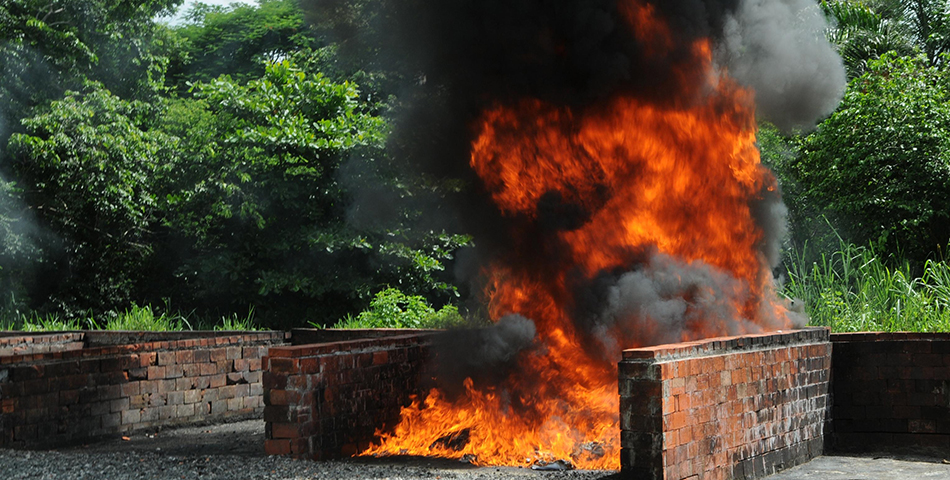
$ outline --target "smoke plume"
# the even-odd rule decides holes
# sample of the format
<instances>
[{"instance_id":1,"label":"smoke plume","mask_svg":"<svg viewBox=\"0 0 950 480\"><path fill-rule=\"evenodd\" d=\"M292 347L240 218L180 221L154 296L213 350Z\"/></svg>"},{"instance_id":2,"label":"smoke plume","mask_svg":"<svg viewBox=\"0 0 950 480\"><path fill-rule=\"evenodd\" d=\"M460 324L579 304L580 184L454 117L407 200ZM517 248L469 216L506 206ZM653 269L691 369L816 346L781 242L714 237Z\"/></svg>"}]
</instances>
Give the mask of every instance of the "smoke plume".
<instances>
[{"instance_id":1,"label":"smoke plume","mask_svg":"<svg viewBox=\"0 0 950 480\"><path fill-rule=\"evenodd\" d=\"M542 275L561 261L564 246L551 239L553 233L574 230L589 220L598 202L576 205L554 191L545 194L532 218L513 218L500 212L469 165L474 121L486 108L532 99L549 105L595 109L620 95L660 107L695 102L683 92L703 92L689 83L697 80L677 74L676 67L692 58L688 39L711 38L718 68L754 91L759 115L786 130L807 128L832 111L843 93L845 75L840 59L823 36L827 24L813 0L722 0L646 1L664 19L679 40L665 55L653 55L621 10L626 0L457 0L380 0L370 5L346 0L303 0L313 18L339 36L342 54L361 56L366 64L396 72L406 80L396 93L402 101L390 147L410 167L437 178L459 178L468 186L451 198L459 224L450 226L475 235L476 250L467 254L459 281L478 283L478 266L490 261L527 266ZM725 307L726 300L740 301L750 292L725 273L700 262L685 262L653 251L626 272L606 272L594 281L571 286L576 292L577 326L612 352L616 342L630 340L617 332L637 332L639 341L664 342L712 331L735 332L759 329L748 318ZM453 338L442 355L454 357L474 370L501 362L529 344L535 325L522 317L507 317L490 329L477 331L474 344ZM771 184L749 206L763 233L757 248L771 266L778 262L780 241L785 232L786 212L775 184ZM751 312L764 319L767 328L775 312ZM512 235L511 223L526 223ZM364 214L375 206L359 205Z\"/></svg>"},{"instance_id":2,"label":"smoke plume","mask_svg":"<svg viewBox=\"0 0 950 480\"><path fill-rule=\"evenodd\" d=\"M783 130L810 129L817 118L830 114L841 99L846 81L846 75L841 59L823 35L829 24L813 0L745 0L740 3L738 11L726 17L720 51L722 59L732 76L755 90L759 114Z\"/></svg>"}]
</instances>

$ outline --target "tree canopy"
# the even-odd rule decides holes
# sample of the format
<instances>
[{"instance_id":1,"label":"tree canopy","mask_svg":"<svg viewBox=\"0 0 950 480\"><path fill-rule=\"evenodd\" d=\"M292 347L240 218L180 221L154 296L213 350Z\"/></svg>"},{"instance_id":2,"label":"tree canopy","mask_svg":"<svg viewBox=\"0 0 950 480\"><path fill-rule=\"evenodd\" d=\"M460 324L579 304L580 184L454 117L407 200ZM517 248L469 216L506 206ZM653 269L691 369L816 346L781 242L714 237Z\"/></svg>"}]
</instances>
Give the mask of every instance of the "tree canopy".
<instances>
[{"instance_id":1,"label":"tree canopy","mask_svg":"<svg viewBox=\"0 0 950 480\"><path fill-rule=\"evenodd\" d=\"M167 26L156 19L180 5L181 0L126 2L30 0L0 2L0 80L2 160L0 164L0 286L6 290L0 304L5 310L54 312L68 316L91 313L106 319L133 304L164 304L200 315L226 315L251 309L272 327L334 322L365 307L377 292L393 287L443 303L454 298L454 287L446 281L445 264L468 236L418 227L419 211L403 200L441 186L396 169L385 148L389 125L378 89L367 95L350 77L373 82L374 74L339 67L334 49L306 21L295 0L262 0L256 5L218 7L196 4L183 25ZM383 200L376 211L357 210L352 200L368 196Z\"/></svg>"}]
</instances>

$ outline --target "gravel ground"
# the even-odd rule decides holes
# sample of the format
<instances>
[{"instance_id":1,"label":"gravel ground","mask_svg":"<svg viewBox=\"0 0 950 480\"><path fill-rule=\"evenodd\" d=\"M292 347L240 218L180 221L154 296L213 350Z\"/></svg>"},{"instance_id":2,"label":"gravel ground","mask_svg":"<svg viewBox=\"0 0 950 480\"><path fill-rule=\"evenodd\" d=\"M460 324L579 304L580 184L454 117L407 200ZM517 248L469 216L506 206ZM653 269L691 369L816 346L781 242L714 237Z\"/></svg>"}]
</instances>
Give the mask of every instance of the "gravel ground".
<instances>
[{"instance_id":1,"label":"gravel ground","mask_svg":"<svg viewBox=\"0 0 950 480\"><path fill-rule=\"evenodd\" d=\"M494 467L477 467L451 460L410 457L354 459L321 462L301 461L263 455L264 423L260 419L240 422L137 433L125 438L113 438L85 445L49 451L0 450L0 479L83 479L106 480L145 479L271 479L275 480L306 479L378 479L401 480L429 479L494 480L618 480L617 472L585 471L540 472L524 468ZM772 476L768 480L836 480L950 479L950 461L935 457L857 455L821 457L806 464Z\"/></svg>"},{"instance_id":2,"label":"gravel ground","mask_svg":"<svg viewBox=\"0 0 950 480\"><path fill-rule=\"evenodd\" d=\"M386 479L394 480L425 479L499 480L504 479L573 480L614 479L617 472L587 471L540 472L524 468L494 467L476 467L455 461L406 457L315 462L265 456L263 452L263 422L258 420L241 422L134 434L126 439L110 439L87 445L48 451L0 450L0 478L19 479L84 479L107 480L144 479Z\"/></svg>"}]
</instances>

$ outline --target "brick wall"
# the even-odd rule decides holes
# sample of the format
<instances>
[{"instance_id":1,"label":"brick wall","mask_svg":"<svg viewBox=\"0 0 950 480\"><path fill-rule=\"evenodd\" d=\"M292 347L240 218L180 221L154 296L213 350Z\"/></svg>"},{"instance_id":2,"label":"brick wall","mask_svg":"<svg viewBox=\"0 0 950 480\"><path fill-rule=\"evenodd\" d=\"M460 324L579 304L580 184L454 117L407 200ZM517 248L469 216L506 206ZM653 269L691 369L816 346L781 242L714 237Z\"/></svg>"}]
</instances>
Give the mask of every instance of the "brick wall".
<instances>
[{"instance_id":1,"label":"brick wall","mask_svg":"<svg viewBox=\"0 0 950 480\"><path fill-rule=\"evenodd\" d=\"M624 351L620 367L621 422L621 469L626 478L666 480L681 479L701 479L758 478L804 462L822 453L827 410L831 357L829 334L826 329L805 329L791 332L724 338Z\"/></svg>"},{"instance_id":2,"label":"brick wall","mask_svg":"<svg viewBox=\"0 0 950 480\"><path fill-rule=\"evenodd\" d=\"M328 328L324 329L310 328L299 328L291 330L291 341L292 345L301 345L331 343L346 341L388 337L395 336L403 336L409 333L437 333L441 331L436 329L406 329L402 328L368 329L346 329Z\"/></svg>"},{"instance_id":3,"label":"brick wall","mask_svg":"<svg viewBox=\"0 0 950 480\"><path fill-rule=\"evenodd\" d=\"M834 345L832 379L833 416L831 448L840 451L898 450L912 448L919 454L922 448L945 457L950 449L950 333L925 334L915 333L854 333L850 334L834 334L830 337Z\"/></svg>"},{"instance_id":4,"label":"brick wall","mask_svg":"<svg viewBox=\"0 0 950 480\"><path fill-rule=\"evenodd\" d=\"M400 408L409 404L410 395L424 393L425 365L432 333L416 333L414 334L310 345L270 348L264 362L264 387L265 451L272 455L289 455L295 458L324 459L348 456L368 447L377 428L386 428L398 422Z\"/></svg>"},{"instance_id":5,"label":"brick wall","mask_svg":"<svg viewBox=\"0 0 950 480\"><path fill-rule=\"evenodd\" d=\"M25 355L37 353L45 353L78 350L84 348L84 332L62 332L58 333L23 335L9 335L0 337L0 357L19 355Z\"/></svg>"},{"instance_id":6,"label":"brick wall","mask_svg":"<svg viewBox=\"0 0 950 480\"><path fill-rule=\"evenodd\" d=\"M225 332L186 339L180 334L169 335L172 340L159 341L163 334L150 334L151 342L94 347L75 350L0 356L0 447L47 447L87 440L95 437L160 426L183 424L258 414L262 411L261 359L269 345L286 343L286 334L282 332L261 332L243 333ZM85 332L86 339L99 333Z\"/></svg>"}]
</instances>

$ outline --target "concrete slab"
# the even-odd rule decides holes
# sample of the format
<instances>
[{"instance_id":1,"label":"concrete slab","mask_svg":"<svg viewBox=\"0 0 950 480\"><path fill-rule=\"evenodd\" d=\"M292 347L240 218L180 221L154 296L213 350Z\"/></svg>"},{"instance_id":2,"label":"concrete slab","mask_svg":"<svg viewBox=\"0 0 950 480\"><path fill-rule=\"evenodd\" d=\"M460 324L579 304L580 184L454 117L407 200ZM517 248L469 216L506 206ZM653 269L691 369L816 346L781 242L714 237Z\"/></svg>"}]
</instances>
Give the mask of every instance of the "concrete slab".
<instances>
[{"instance_id":1,"label":"concrete slab","mask_svg":"<svg viewBox=\"0 0 950 480\"><path fill-rule=\"evenodd\" d=\"M939 459L903 457L845 456L823 456L804 464L767 477L768 480L877 480L950 479L950 465Z\"/></svg>"}]
</instances>

